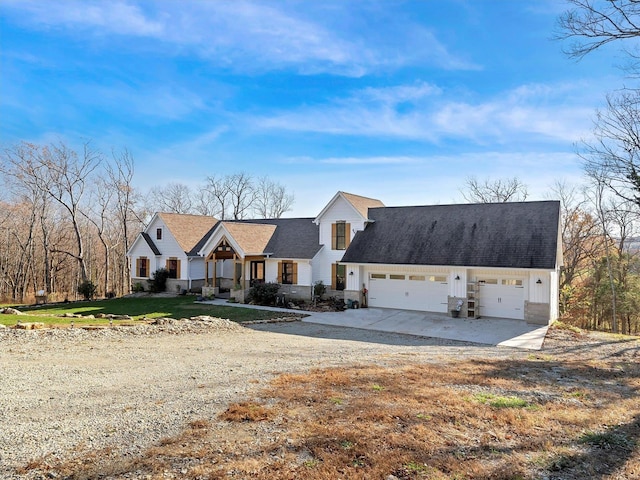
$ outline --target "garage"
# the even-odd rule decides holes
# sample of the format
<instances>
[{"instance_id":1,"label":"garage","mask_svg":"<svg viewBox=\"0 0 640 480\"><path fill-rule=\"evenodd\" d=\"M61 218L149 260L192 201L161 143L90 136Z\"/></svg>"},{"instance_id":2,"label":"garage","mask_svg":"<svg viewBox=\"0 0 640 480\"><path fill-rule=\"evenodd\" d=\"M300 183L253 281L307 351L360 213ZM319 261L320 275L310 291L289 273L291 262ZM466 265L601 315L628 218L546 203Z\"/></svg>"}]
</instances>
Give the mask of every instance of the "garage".
<instances>
[{"instance_id":1,"label":"garage","mask_svg":"<svg viewBox=\"0 0 640 480\"><path fill-rule=\"evenodd\" d=\"M408 273L385 273L371 272L369 276L369 305L373 307L391 308L437 312L447 312L448 285L447 275L436 275Z\"/></svg>"},{"instance_id":2,"label":"garage","mask_svg":"<svg viewBox=\"0 0 640 480\"><path fill-rule=\"evenodd\" d=\"M487 277L478 277L480 301L480 312L481 316L506 318L517 319L524 319L524 285L525 283L523 278L504 277Z\"/></svg>"}]
</instances>

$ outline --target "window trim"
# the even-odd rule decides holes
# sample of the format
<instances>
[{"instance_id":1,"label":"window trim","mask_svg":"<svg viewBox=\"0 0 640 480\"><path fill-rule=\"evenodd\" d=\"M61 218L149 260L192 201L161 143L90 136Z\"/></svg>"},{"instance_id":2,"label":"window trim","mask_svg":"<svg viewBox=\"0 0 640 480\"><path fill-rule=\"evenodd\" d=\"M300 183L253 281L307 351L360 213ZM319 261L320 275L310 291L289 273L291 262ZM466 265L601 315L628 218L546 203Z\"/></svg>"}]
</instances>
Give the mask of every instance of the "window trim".
<instances>
[{"instance_id":1,"label":"window trim","mask_svg":"<svg viewBox=\"0 0 640 480\"><path fill-rule=\"evenodd\" d=\"M163 231L162 231L163 229L159 227L159 228L156 229L156 240L162 240Z\"/></svg>"}]
</instances>

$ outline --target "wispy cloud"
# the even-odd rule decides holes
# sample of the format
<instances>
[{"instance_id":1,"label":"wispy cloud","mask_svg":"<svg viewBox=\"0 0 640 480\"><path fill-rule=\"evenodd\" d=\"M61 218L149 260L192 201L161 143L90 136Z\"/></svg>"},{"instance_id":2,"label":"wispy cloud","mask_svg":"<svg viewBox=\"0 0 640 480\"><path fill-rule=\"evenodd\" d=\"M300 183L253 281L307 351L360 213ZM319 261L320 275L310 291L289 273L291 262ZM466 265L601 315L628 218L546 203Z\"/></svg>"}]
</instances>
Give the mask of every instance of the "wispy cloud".
<instances>
[{"instance_id":1,"label":"wispy cloud","mask_svg":"<svg viewBox=\"0 0 640 480\"><path fill-rule=\"evenodd\" d=\"M566 88L561 86L525 85L485 100L473 101L458 101L452 93L446 92L435 86L423 83L412 85L403 85L381 89L367 88L354 92L348 97L331 100L326 105L301 107L293 110L280 112L250 120L256 128L360 136L378 136L433 141L451 138L463 138L479 143L512 141L523 136L561 140L571 142L587 134L590 127L591 105L569 104L565 102Z\"/></svg>"},{"instance_id":2,"label":"wispy cloud","mask_svg":"<svg viewBox=\"0 0 640 480\"><path fill-rule=\"evenodd\" d=\"M341 28L352 13L341 2L318 5L308 4L303 10L295 2L243 1L201 1L179 2L172 1L140 2L117 0L106 2L71 0L56 2L43 2L39 0L6 0L0 8L13 14L14 19L33 28L55 31L84 38L127 37L150 40L166 55L182 55L186 52L193 53L217 65L243 71L275 70L291 67L304 75L325 72L350 76L361 76L373 70L393 68L414 64L430 64L449 69L477 69L477 65L453 54L436 37L433 32L408 22L393 37L380 37L372 27L346 31ZM410 51L405 48L407 44L415 45ZM125 48L134 48L125 42Z\"/></svg>"}]
</instances>

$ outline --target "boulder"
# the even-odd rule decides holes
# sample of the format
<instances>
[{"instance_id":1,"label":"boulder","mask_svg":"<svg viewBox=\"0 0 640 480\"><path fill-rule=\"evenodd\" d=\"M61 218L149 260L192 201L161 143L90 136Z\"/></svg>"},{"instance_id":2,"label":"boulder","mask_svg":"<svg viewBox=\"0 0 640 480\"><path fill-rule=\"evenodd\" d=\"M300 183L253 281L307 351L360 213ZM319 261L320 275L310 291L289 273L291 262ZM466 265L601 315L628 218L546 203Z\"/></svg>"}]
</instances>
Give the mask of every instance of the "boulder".
<instances>
[{"instance_id":1,"label":"boulder","mask_svg":"<svg viewBox=\"0 0 640 480\"><path fill-rule=\"evenodd\" d=\"M2 313L6 314L15 315L25 315L24 313L16 309L9 307L6 308L5 307Z\"/></svg>"},{"instance_id":2,"label":"boulder","mask_svg":"<svg viewBox=\"0 0 640 480\"><path fill-rule=\"evenodd\" d=\"M16 326L17 329L32 330L45 328L45 324L41 322L27 322L23 323L18 323Z\"/></svg>"}]
</instances>

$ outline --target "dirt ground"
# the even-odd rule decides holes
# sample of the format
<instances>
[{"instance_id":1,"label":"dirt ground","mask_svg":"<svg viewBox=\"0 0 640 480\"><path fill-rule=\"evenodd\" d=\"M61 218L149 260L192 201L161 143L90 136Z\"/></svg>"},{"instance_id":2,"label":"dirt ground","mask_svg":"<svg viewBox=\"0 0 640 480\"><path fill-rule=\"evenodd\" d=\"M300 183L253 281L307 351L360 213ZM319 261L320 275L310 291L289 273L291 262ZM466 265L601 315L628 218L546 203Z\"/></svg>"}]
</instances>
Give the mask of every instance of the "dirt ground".
<instances>
[{"instance_id":1,"label":"dirt ground","mask_svg":"<svg viewBox=\"0 0 640 480\"><path fill-rule=\"evenodd\" d=\"M196 331L113 328L96 331L57 332L0 330L0 412L2 419L0 430L0 478L46 478L43 472L52 472L52 466L88 452L107 448L125 458L135 456L165 438L178 434L192 422L216 417L232 403L252 396L280 373L301 373L316 368L359 365L396 365L404 363L448 363L475 359L524 360L533 358L590 363L614 359L621 362L640 362L640 343L638 339L595 334L578 334L564 330L551 329L541 352L536 353L509 348L294 322L255 325L250 327L206 328Z\"/></svg>"}]
</instances>

